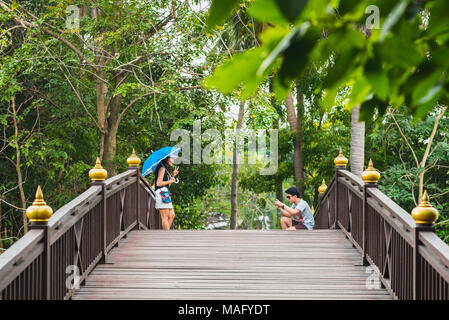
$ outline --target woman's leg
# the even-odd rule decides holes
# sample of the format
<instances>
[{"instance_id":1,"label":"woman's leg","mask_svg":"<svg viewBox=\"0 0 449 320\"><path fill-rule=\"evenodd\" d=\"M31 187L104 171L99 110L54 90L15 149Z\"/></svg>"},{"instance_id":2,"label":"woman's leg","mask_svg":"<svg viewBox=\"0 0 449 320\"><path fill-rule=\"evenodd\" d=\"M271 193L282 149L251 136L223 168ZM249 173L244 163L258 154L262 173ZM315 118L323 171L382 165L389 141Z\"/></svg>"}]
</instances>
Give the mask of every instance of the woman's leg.
<instances>
[{"instance_id":1,"label":"woman's leg","mask_svg":"<svg viewBox=\"0 0 449 320\"><path fill-rule=\"evenodd\" d=\"M169 218L170 214L170 210L173 210L171 209L160 209L161 221L162 227L164 230L168 230L170 229Z\"/></svg>"},{"instance_id":2,"label":"woman's leg","mask_svg":"<svg viewBox=\"0 0 449 320\"><path fill-rule=\"evenodd\" d=\"M170 210L168 216L168 220L169 228L170 228L174 220L175 216L174 209L168 209Z\"/></svg>"}]
</instances>

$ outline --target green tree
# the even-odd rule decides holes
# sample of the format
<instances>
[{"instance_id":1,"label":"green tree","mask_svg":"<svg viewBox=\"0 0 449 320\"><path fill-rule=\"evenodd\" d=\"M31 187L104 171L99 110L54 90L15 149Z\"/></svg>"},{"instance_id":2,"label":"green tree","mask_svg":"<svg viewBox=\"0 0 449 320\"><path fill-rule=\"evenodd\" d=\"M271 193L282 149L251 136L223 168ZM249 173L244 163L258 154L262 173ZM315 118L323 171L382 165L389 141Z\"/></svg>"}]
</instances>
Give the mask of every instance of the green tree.
<instances>
[{"instance_id":1,"label":"green tree","mask_svg":"<svg viewBox=\"0 0 449 320\"><path fill-rule=\"evenodd\" d=\"M346 1L333 1L327 0L305 1L255 0L248 9L249 15L262 22L269 22L272 26L261 34L262 44L259 48L247 51L224 64L205 82L207 86L217 88L226 93L242 85L248 95L252 94L263 79L276 69L276 92L280 100L286 97L293 80L299 77L306 67L316 63L332 65L321 86L324 91L323 104L329 108L333 106L339 90L347 86L353 88L347 94L350 109L361 104L360 118L365 121L372 116L376 107L382 115L389 105L396 107L406 105L416 117L422 118L439 103L447 105L448 99L448 72L449 64L446 58L449 52L449 25L444 14L449 8L448 2L444 0L414 1L409 0L393 1L378 0ZM212 4L209 19L209 26L217 24L226 18L231 8L237 5L240 1L228 1L219 5L216 0ZM379 8L381 29L370 29L370 37L365 37L367 23L370 18L365 12L368 7L373 5ZM229 78L227 75L237 69L242 70L238 77Z\"/></svg>"}]
</instances>

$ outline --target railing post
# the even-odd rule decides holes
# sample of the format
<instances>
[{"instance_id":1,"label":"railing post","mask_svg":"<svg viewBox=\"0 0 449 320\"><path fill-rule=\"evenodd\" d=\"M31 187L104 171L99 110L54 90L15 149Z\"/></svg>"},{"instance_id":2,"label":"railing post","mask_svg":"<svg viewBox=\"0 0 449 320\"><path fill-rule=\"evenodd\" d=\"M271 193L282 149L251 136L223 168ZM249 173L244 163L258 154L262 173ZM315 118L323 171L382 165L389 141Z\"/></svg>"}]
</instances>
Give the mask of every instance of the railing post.
<instances>
[{"instance_id":1,"label":"railing post","mask_svg":"<svg viewBox=\"0 0 449 320\"><path fill-rule=\"evenodd\" d=\"M369 186L365 183L363 187L363 199L362 220L362 265L364 266L368 266L369 264L366 258L367 242L366 232L367 228L367 221L366 217L367 205L367 189L373 186Z\"/></svg>"},{"instance_id":2,"label":"railing post","mask_svg":"<svg viewBox=\"0 0 449 320\"><path fill-rule=\"evenodd\" d=\"M339 180L338 182L339 174L339 170L344 170L346 167L348 163L348 159L344 156L341 147L340 150L339 154L334 160L335 166L336 164L335 181L335 198L334 205L335 215L334 220L335 218L334 225L330 228L333 229L338 229L338 213L339 209L338 194L338 190Z\"/></svg>"},{"instance_id":3,"label":"railing post","mask_svg":"<svg viewBox=\"0 0 449 320\"><path fill-rule=\"evenodd\" d=\"M103 226L101 230L102 230L102 246L103 248L102 253L102 257L99 262L103 264L106 263L107 249L107 219L106 196L106 192L104 180L105 180L107 176L107 172L101 165L100 159L97 158L95 167L89 171L89 176L91 179L91 185L100 185L102 188L102 206L103 210L102 215L102 222Z\"/></svg>"},{"instance_id":4,"label":"railing post","mask_svg":"<svg viewBox=\"0 0 449 320\"><path fill-rule=\"evenodd\" d=\"M330 228L329 221L329 208L326 208L328 212L324 212L323 207L324 203L322 201L325 193L327 189L327 185L325 184L325 180L323 179L322 183L319 188L318 186L319 198L319 204L320 216L320 220L318 223L316 222L315 221L316 225L320 223L321 223L322 219L321 217L324 213L328 217L327 226L325 227ZM324 229L324 226L322 225L317 226Z\"/></svg>"},{"instance_id":5,"label":"railing post","mask_svg":"<svg viewBox=\"0 0 449 320\"><path fill-rule=\"evenodd\" d=\"M137 204L136 208L137 212L137 225L136 229L140 230L141 229L140 224L140 169L138 168L136 169L137 175Z\"/></svg>"},{"instance_id":6,"label":"railing post","mask_svg":"<svg viewBox=\"0 0 449 320\"><path fill-rule=\"evenodd\" d=\"M362 222L362 262L363 266L369 265L366 257L367 245L367 238L366 234L367 226L367 222L366 215L368 203L367 202L368 197L367 192L369 188L378 188L377 182L380 178L380 174L377 170L373 168L373 164L371 158L369 161L368 167L361 175L362 180L364 181L363 190L363 199Z\"/></svg>"},{"instance_id":7,"label":"railing post","mask_svg":"<svg viewBox=\"0 0 449 320\"><path fill-rule=\"evenodd\" d=\"M43 272L42 277L42 282L43 297L47 300L51 299L51 253L49 232L48 221L52 214L53 214L53 210L46 203L43 198L43 194L40 186L39 185L36 193L35 200L31 206L26 209L26 214L30 222L30 230L35 229L39 229L43 230L44 234L43 242L44 244L43 258L42 269Z\"/></svg>"},{"instance_id":8,"label":"railing post","mask_svg":"<svg viewBox=\"0 0 449 320\"><path fill-rule=\"evenodd\" d=\"M136 185L137 188L136 193L137 202L136 204L136 208L135 208L137 212L136 219L137 224L135 228L136 229L140 229L140 171L139 166L141 162L140 157L139 159L135 153L135 152L134 148L131 155L127 160L128 168L128 170L135 170L136 172L136 180L137 178Z\"/></svg>"},{"instance_id":9,"label":"railing post","mask_svg":"<svg viewBox=\"0 0 449 320\"><path fill-rule=\"evenodd\" d=\"M438 210L432 207L428 201L427 191L425 191L423 195L422 200L419 206L413 209L411 214L416 223L414 230L413 257L413 300L419 300L423 299L422 294L422 283L421 278L422 274L421 265L421 256L419 252L419 246L421 243L419 239L419 233L426 231L434 232L433 224L438 218Z\"/></svg>"},{"instance_id":10,"label":"railing post","mask_svg":"<svg viewBox=\"0 0 449 320\"><path fill-rule=\"evenodd\" d=\"M336 168L335 179L335 185L334 190L335 188L334 209L334 218L333 216L334 221L332 226L330 226L330 229L339 229L338 222L337 224L338 218L338 211L339 207L338 194L338 189L339 181L338 183L339 173L340 168Z\"/></svg>"}]
</instances>

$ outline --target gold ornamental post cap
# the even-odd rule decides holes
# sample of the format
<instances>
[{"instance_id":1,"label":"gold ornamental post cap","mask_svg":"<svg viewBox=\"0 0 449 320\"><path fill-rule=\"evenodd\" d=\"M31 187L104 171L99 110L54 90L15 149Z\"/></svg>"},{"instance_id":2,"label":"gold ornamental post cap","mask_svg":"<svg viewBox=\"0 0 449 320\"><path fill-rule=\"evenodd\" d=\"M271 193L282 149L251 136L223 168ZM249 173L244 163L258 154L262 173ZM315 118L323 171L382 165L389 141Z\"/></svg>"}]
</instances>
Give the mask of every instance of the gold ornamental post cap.
<instances>
[{"instance_id":1,"label":"gold ornamental post cap","mask_svg":"<svg viewBox=\"0 0 449 320\"><path fill-rule=\"evenodd\" d=\"M92 181L104 181L107 176L107 171L101 166L101 162L99 158L97 156L95 167L89 171L89 177L90 177Z\"/></svg>"},{"instance_id":2,"label":"gold ornamental post cap","mask_svg":"<svg viewBox=\"0 0 449 320\"><path fill-rule=\"evenodd\" d=\"M30 222L47 222L52 215L53 211L51 207L47 205L43 198L43 194L40 186L38 186L35 197L35 199L31 206L27 208L26 213L26 215Z\"/></svg>"},{"instance_id":3,"label":"gold ornamental post cap","mask_svg":"<svg viewBox=\"0 0 449 320\"><path fill-rule=\"evenodd\" d=\"M439 214L437 209L433 207L432 206L429 202L428 199L427 191L424 191L423 197L421 202L418 207L416 207L412 210L411 214L413 218L417 224L427 224L432 225L438 218Z\"/></svg>"},{"instance_id":4,"label":"gold ornamental post cap","mask_svg":"<svg viewBox=\"0 0 449 320\"><path fill-rule=\"evenodd\" d=\"M132 154L127 160L127 163L129 167L139 167L140 163L141 163L141 159L135 154L135 149L133 149Z\"/></svg>"},{"instance_id":5,"label":"gold ornamental post cap","mask_svg":"<svg viewBox=\"0 0 449 320\"><path fill-rule=\"evenodd\" d=\"M321 195L322 194L327 190L327 184L326 186L324 178L321 185L318 189L318 191Z\"/></svg>"},{"instance_id":6,"label":"gold ornamental post cap","mask_svg":"<svg viewBox=\"0 0 449 320\"><path fill-rule=\"evenodd\" d=\"M366 183L377 183L377 182L380 178L380 174L373 166L372 160L370 158L369 162L368 167L361 175L362 180Z\"/></svg>"},{"instance_id":7,"label":"gold ornamental post cap","mask_svg":"<svg viewBox=\"0 0 449 320\"><path fill-rule=\"evenodd\" d=\"M338 167L346 167L346 166L348 163L348 159L344 156L341 147L340 150L338 157L337 156L334 160L335 165Z\"/></svg>"},{"instance_id":8,"label":"gold ornamental post cap","mask_svg":"<svg viewBox=\"0 0 449 320\"><path fill-rule=\"evenodd\" d=\"M315 210L313 204L311 210L312 214L315 214Z\"/></svg>"}]
</instances>

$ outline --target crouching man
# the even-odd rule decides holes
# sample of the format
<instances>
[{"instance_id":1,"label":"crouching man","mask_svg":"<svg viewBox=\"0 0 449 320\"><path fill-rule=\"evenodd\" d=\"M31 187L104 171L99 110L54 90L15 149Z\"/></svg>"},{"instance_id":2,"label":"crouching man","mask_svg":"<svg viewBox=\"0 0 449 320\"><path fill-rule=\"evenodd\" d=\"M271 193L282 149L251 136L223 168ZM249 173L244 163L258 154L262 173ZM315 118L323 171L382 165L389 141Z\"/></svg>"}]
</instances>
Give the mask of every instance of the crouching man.
<instances>
[{"instance_id":1,"label":"crouching man","mask_svg":"<svg viewBox=\"0 0 449 320\"><path fill-rule=\"evenodd\" d=\"M286 197L288 201L291 205L291 207L287 206L278 200L276 200L275 205L279 209L283 216L281 219L281 225L283 230L292 230L303 229L312 230L314 226L314 221L313 214L307 202L302 199L300 193L296 187L292 187L286 190Z\"/></svg>"}]
</instances>

